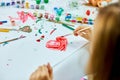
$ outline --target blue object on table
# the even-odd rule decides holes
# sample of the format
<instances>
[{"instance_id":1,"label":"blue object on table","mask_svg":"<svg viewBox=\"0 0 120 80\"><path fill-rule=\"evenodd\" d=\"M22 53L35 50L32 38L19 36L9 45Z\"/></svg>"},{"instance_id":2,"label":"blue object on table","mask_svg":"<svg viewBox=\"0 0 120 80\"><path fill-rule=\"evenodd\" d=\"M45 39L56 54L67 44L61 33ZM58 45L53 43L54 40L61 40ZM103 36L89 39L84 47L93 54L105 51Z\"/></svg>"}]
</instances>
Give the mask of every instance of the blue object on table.
<instances>
[{"instance_id":1,"label":"blue object on table","mask_svg":"<svg viewBox=\"0 0 120 80\"><path fill-rule=\"evenodd\" d=\"M93 21L89 21L88 24L93 25Z\"/></svg>"},{"instance_id":2,"label":"blue object on table","mask_svg":"<svg viewBox=\"0 0 120 80\"><path fill-rule=\"evenodd\" d=\"M5 23L7 23L7 21L0 21L0 22Z\"/></svg>"},{"instance_id":3,"label":"blue object on table","mask_svg":"<svg viewBox=\"0 0 120 80\"><path fill-rule=\"evenodd\" d=\"M5 6L5 2L1 2L1 6Z\"/></svg>"},{"instance_id":4,"label":"blue object on table","mask_svg":"<svg viewBox=\"0 0 120 80\"><path fill-rule=\"evenodd\" d=\"M61 16L63 11L64 11L63 8L60 8L54 7L54 9L57 15L60 16Z\"/></svg>"},{"instance_id":5,"label":"blue object on table","mask_svg":"<svg viewBox=\"0 0 120 80\"><path fill-rule=\"evenodd\" d=\"M10 2L8 2L7 1L6 6L10 6Z\"/></svg>"},{"instance_id":6,"label":"blue object on table","mask_svg":"<svg viewBox=\"0 0 120 80\"><path fill-rule=\"evenodd\" d=\"M67 14L67 16L65 18L66 21L69 21L71 18L72 17L71 14Z\"/></svg>"},{"instance_id":7,"label":"blue object on table","mask_svg":"<svg viewBox=\"0 0 120 80\"><path fill-rule=\"evenodd\" d=\"M57 7L54 7L55 12L57 9Z\"/></svg>"},{"instance_id":8,"label":"blue object on table","mask_svg":"<svg viewBox=\"0 0 120 80\"><path fill-rule=\"evenodd\" d=\"M15 4L14 0L11 4L11 5L15 5Z\"/></svg>"},{"instance_id":9,"label":"blue object on table","mask_svg":"<svg viewBox=\"0 0 120 80\"><path fill-rule=\"evenodd\" d=\"M20 8L20 7L17 3L16 8Z\"/></svg>"}]
</instances>

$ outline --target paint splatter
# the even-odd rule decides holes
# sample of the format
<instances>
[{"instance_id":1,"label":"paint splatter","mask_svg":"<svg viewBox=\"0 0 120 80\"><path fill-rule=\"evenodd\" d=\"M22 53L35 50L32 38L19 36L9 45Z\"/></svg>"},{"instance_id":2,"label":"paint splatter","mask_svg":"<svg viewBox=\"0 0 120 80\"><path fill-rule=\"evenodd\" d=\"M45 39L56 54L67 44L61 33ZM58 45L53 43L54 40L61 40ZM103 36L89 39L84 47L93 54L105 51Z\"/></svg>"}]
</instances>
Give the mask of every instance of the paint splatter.
<instances>
[{"instance_id":1,"label":"paint splatter","mask_svg":"<svg viewBox=\"0 0 120 80\"><path fill-rule=\"evenodd\" d=\"M91 15L90 14L90 10L87 10L86 13L87 16Z\"/></svg>"},{"instance_id":2,"label":"paint splatter","mask_svg":"<svg viewBox=\"0 0 120 80\"><path fill-rule=\"evenodd\" d=\"M9 66L9 64L5 64L8 66Z\"/></svg>"},{"instance_id":3,"label":"paint splatter","mask_svg":"<svg viewBox=\"0 0 120 80\"><path fill-rule=\"evenodd\" d=\"M39 42L42 40L38 39L35 41Z\"/></svg>"},{"instance_id":4,"label":"paint splatter","mask_svg":"<svg viewBox=\"0 0 120 80\"><path fill-rule=\"evenodd\" d=\"M70 44L73 44L73 42L70 42Z\"/></svg>"},{"instance_id":5,"label":"paint splatter","mask_svg":"<svg viewBox=\"0 0 120 80\"><path fill-rule=\"evenodd\" d=\"M41 35L42 33L41 29L40 28L38 31Z\"/></svg>"},{"instance_id":6,"label":"paint splatter","mask_svg":"<svg viewBox=\"0 0 120 80\"><path fill-rule=\"evenodd\" d=\"M58 28L54 28L50 33L51 36L57 29Z\"/></svg>"},{"instance_id":7,"label":"paint splatter","mask_svg":"<svg viewBox=\"0 0 120 80\"><path fill-rule=\"evenodd\" d=\"M4 46L8 44L8 42L4 42L3 45Z\"/></svg>"},{"instance_id":8,"label":"paint splatter","mask_svg":"<svg viewBox=\"0 0 120 80\"><path fill-rule=\"evenodd\" d=\"M45 31L45 33L48 33L48 31Z\"/></svg>"},{"instance_id":9,"label":"paint splatter","mask_svg":"<svg viewBox=\"0 0 120 80\"><path fill-rule=\"evenodd\" d=\"M37 34L34 35L37 36Z\"/></svg>"},{"instance_id":10,"label":"paint splatter","mask_svg":"<svg viewBox=\"0 0 120 80\"><path fill-rule=\"evenodd\" d=\"M68 43L68 42L67 38L63 37L59 36L61 37L56 37L56 40L50 40L46 43L46 47L52 49L63 51L65 51L67 47Z\"/></svg>"},{"instance_id":11,"label":"paint splatter","mask_svg":"<svg viewBox=\"0 0 120 80\"><path fill-rule=\"evenodd\" d=\"M41 39L37 39L36 42L41 42L39 41L44 40L45 36L43 35L39 38Z\"/></svg>"},{"instance_id":12,"label":"paint splatter","mask_svg":"<svg viewBox=\"0 0 120 80\"><path fill-rule=\"evenodd\" d=\"M32 28L31 30L30 26L23 26L25 27L18 29L21 31L30 33L31 31L32 33Z\"/></svg>"}]
</instances>

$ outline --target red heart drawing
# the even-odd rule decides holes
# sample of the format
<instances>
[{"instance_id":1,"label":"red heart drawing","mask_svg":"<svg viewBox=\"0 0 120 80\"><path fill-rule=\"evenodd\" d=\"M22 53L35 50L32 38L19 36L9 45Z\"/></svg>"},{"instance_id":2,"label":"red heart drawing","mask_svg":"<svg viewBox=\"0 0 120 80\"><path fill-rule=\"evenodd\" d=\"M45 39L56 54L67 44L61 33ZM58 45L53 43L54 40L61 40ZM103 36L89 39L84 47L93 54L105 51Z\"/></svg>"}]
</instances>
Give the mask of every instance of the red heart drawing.
<instances>
[{"instance_id":1,"label":"red heart drawing","mask_svg":"<svg viewBox=\"0 0 120 80\"><path fill-rule=\"evenodd\" d=\"M50 40L46 43L46 47L49 48L62 51L65 51L68 43L67 39L64 37L59 36L61 37L56 37L56 40Z\"/></svg>"}]
</instances>

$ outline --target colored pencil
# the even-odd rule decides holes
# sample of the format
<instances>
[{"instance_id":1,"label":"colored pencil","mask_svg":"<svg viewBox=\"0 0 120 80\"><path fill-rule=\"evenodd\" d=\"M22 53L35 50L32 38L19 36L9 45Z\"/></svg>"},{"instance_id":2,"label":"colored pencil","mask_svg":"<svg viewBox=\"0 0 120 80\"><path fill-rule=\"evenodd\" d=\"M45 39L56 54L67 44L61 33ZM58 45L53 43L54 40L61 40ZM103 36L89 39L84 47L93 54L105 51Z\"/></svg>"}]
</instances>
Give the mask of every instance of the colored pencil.
<instances>
[{"instance_id":1,"label":"colored pencil","mask_svg":"<svg viewBox=\"0 0 120 80\"><path fill-rule=\"evenodd\" d=\"M21 39L27 37L25 36L20 36L20 37L8 40L1 42L0 43L1 44L7 42L9 42Z\"/></svg>"}]
</instances>

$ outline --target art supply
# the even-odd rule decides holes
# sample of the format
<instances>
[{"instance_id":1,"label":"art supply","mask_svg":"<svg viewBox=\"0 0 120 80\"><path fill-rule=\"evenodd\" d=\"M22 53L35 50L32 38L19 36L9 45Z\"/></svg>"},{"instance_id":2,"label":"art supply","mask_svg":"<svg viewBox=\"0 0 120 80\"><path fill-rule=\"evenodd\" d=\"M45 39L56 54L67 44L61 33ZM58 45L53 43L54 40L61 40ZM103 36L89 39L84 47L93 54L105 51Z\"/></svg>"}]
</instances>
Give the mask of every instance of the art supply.
<instances>
[{"instance_id":1,"label":"art supply","mask_svg":"<svg viewBox=\"0 0 120 80\"><path fill-rule=\"evenodd\" d=\"M74 27L74 25L66 23L59 21L51 20L47 20L47 21L56 23L61 24L69 25L70 26Z\"/></svg>"},{"instance_id":2,"label":"art supply","mask_svg":"<svg viewBox=\"0 0 120 80\"><path fill-rule=\"evenodd\" d=\"M72 33L68 33L70 34L66 34L60 37L66 37L74 34Z\"/></svg>"},{"instance_id":3,"label":"art supply","mask_svg":"<svg viewBox=\"0 0 120 80\"><path fill-rule=\"evenodd\" d=\"M29 2L26 2L25 5L26 8L29 9Z\"/></svg>"},{"instance_id":4,"label":"art supply","mask_svg":"<svg viewBox=\"0 0 120 80\"><path fill-rule=\"evenodd\" d=\"M55 7L54 9L57 15L60 16L61 16L64 10L63 8L59 8Z\"/></svg>"},{"instance_id":5,"label":"art supply","mask_svg":"<svg viewBox=\"0 0 120 80\"><path fill-rule=\"evenodd\" d=\"M32 32L32 28L31 30L30 26L25 26L21 28L19 28L19 31L28 32L28 33Z\"/></svg>"},{"instance_id":6,"label":"art supply","mask_svg":"<svg viewBox=\"0 0 120 80\"><path fill-rule=\"evenodd\" d=\"M83 32L82 31L91 29L91 27L86 27L88 28L84 28L80 30L79 31L79 32Z\"/></svg>"},{"instance_id":7,"label":"art supply","mask_svg":"<svg viewBox=\"0 0 120 80\"><path fill-rule=\"evenodd\" d=\"M56 28L54 28L50 33L51 36L53 33L54 32L58 29Z\"/></svg>"},{"instance_id":8,"label":"art supply","mask_svg":"<svg viewBox=\"0 0 120 80\"><path fill-rule=\"evenodd\" d=\"M0 21L0 23L7 23L7 21Z\"/></svg>"},{"instance_id":9,"label":"art supply","mask_svg":"<svg viewBox=\"0 0 120 80\"><path fill-rule=\"evenodd\" d=\"M10 29L4 28L0 28L0 32L6 32L15 31L19 31L16 29Z\"/></svg>"},{"instance_id":10,"label":"art supply","mask_svg":"<svg viewBox=\"0 0 120 80\"><path fill-rule=\"evenodd\" d=\"M25 36L20 36L20 37L8 40L1 42L0 43L0 44L13 41L21 39L27 37Z\"/></svg>"},{"instance_id":11,"label":"art supply","mask_svg":"<svg viewBox=\"0 0 120 80\"><path fill-rule=\"evenodd\" d=\"M75 31L75 29L65 24L62 24L63 26L73 31L74 29Z\"/></svg>"},{"instance_id":12,"label":"art supply","mask_svg":"<svg viewBox=\"0 0 120 80\"><path fill-rule=\"evenodd\" d=\"M72 35L73 35L73 33L69 33L61 36L62 37L66 37ZM86 27L88 28L84 28L80 30L78 31L81 32L85 30L92 28L90 27Z\"/></svg>"},{"instance_id":13,"label":"art supply","mask_svg":"<svg viewBox=\"0 0 120 80\"><path fill-rule=\"evenodd\" d=\"M24 27L17 29L10 29L4 28L0 28L0 32L4 32L17 31L28 32L28 33L32 32L32 28L31 30L30 26L24 26Z\"/></svg>"},{"instance_id":14,"label":"art supply","mask_svg":"<svg viewBox=\"0 0 120 80\"><path fill-rule=\"evenodd\" d=\"M9 32L11 30L8 29L0 28L0 32Z\"/></svg>"},{"instance_id":15,"label":"art supply","mask_svg":"<svg viewBox=\"0 0 120 80\"><path fill-rule=\"evenodd\" d=\"M40 4L41 0L36 0L36 4Z\"/></svg>"},{"instance_id":16,"label":"art supply","mask_svg":"<svg viewBox=\"0 0 120 80\"><path fill-rule=\"evenodd\" d=\"M50 1L48 0L44 0L44 3L48 3Z\"/></svg>"}]
</instances>

